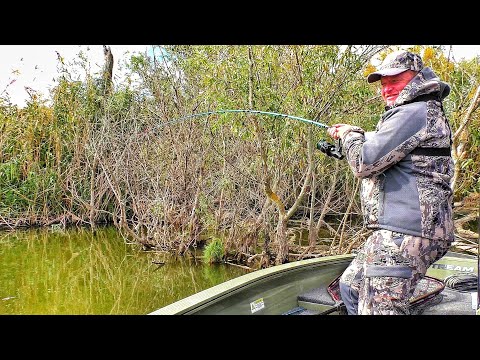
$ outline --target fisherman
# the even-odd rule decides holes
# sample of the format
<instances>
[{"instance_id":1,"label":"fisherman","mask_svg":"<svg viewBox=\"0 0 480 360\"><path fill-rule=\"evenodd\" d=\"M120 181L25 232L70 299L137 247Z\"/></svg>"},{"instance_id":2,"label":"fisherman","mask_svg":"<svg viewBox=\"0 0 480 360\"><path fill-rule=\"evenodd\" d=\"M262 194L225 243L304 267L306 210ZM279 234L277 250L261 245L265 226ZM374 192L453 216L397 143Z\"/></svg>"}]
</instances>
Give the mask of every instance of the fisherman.
<instances>
[{"instance_id":1,"label":"fisherman","mask_svg":"<svg viewBox=\"0 0 480 360\"><path fill-rule=\"evenodd\" d=\"M430 67L425 67L420 55L407 51L395 51L385 58L378 70L368 75L368 83L380 81L382 97L386 106L374 132L366 132L361 127L344 124L335 124L326 131L334 140L341 140L345 157L355 176L362 179L361 199L364 218L367 228L374 230L340 278L340 292L348 314L409 314L409 300L413 295L416 285L425 274L430 265L441 258L449 249L453 240L453 224L452 213L453 193L451 185L454 167L450 151L452 133L441 102L450 92L450 86L439 79Z\"/></svg>"}]
</instances>

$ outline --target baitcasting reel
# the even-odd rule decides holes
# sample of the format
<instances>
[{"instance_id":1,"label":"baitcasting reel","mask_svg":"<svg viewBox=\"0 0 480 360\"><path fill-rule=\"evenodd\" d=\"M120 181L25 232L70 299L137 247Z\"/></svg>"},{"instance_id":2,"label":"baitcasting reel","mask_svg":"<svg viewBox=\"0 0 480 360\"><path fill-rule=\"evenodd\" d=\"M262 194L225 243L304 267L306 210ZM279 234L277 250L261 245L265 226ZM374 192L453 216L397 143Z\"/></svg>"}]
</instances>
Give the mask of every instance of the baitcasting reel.
<instances>
[{"instance_id":1,"label":"baitcasting reel","mask_svg":"<svg viewBox=\"0 0 480 360\"><path fill-rule=\"evenodd\" d=\"M321 140L316 144L317 149L324 153L328 156L333 157L337 159L342 159L345 157L344 156L341 151L342 150L340 140L337 141L335 145L329 143L325 140Z\"/></svg>"}]
</instances>

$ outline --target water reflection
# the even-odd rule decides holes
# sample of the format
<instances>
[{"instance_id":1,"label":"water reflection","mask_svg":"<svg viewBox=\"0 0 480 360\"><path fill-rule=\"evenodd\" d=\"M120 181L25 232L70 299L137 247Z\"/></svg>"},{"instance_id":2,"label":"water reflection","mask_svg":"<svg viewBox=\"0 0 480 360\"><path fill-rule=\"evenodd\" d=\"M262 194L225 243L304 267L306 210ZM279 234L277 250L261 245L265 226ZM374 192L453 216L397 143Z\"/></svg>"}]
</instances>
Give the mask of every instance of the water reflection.
<instances>
[{"instance_id":1,"label":"water reflection","mask_svg":"<svg viewBox=\"0 0 480 360\"><path fill-rule=\"evenodd\" d=\"M212 286L244 274L246 270L228 265L209 265L190 258L175 258L168 255L141 251L136 246L125 243L114 228L103 228L93 232L87 229L71 229L64 231L41 229L0 233L0 314L145 314L170 303Z\"/></svg>"}]
</instances>

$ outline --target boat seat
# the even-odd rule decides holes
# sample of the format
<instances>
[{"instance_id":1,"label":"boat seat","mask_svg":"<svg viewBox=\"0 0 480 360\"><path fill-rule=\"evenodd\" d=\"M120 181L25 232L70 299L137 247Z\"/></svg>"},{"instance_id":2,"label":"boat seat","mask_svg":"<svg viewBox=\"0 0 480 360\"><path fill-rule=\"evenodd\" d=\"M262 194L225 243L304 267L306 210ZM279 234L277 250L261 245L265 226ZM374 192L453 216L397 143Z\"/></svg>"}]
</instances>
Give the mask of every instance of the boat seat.
<instances>
[{"instance_id":1,"label":"boat seat","mask_svg":"<svg viewBox=\"0 0 480 360\"><path fill-rule=\"evenodd\" d=\"M314 288L297 296L298 307L292 310L287 314L292 315L312 315L329 314L335 312L344 313L345 307L339 295L338 298L332 289L336 286L335 280L327 287L320 287Z\"/></svg>"},{"instance_id":2,"label":"boat seat","mask_svg":"<svg viewBox=\"0 0 480 360\"><path fill-rule=\"evenodd\" d=\"M336 303L328 291L326 287L318 287L311 290L298 296L297 298L298 302L317 303L335 307Z\"/></svg>"}]
</instances>

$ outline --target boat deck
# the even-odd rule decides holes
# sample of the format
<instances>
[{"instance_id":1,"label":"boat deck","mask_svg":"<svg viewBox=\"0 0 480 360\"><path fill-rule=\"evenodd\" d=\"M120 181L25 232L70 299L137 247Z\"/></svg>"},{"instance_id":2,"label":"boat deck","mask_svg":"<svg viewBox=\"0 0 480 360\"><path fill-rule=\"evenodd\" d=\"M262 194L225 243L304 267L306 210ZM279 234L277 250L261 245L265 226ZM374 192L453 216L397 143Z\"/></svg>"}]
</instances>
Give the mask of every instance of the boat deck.
<instances>
[{"instance_id":1,"label":"boat deck","mask_svg":"<svg viewBox=\"0 0 480 360\"><path fill-rule=\"evenodd\" d=\"M428 289L429 293L416 294L416 298L421 301L412 299L411 306L411 314L416 315L475 315L476 310L475 301L477 294L476 288L462 291L444 286L442 282L438 281L439 288L433 288L432 286ZM346 309L341 300L335 298L328 292L327 287L318 287L299 295L297 299L299 305L281 315L326 315L331 314L342 315L346 315Z\"/></svg>"}]
</instances>

